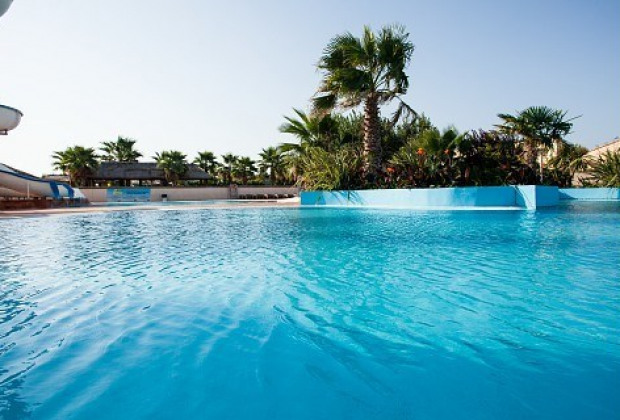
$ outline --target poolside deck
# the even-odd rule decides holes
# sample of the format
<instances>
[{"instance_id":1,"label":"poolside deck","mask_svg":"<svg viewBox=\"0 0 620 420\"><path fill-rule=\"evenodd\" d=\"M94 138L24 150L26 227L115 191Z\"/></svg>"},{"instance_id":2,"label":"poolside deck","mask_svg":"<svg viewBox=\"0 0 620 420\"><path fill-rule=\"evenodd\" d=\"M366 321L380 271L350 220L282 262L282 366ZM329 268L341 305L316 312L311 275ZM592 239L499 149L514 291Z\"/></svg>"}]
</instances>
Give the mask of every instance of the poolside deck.
<instances>
[{"instance_id":1,"label":"poolside deck","mask_svg":"<svg viewBox=\"0 0 620 420\"><path fill-rule=\"evenodd\" d=\"M272 200L253 200L249 201L245 200L232 203L228 200L219 203L215 202L184 204L181 203L177 205L173 202L168 202L166 206L149 205L113 206L97 205L97 203L89 206L81 207L17 210L0 211L0 218L42 217L44 216L92 213L103 213L125 211L157 211L211 209L230 209L249 208L272 207L292 207L299 206L300 201L297 196L296 198Z\"/></svg>"}]
</instances>

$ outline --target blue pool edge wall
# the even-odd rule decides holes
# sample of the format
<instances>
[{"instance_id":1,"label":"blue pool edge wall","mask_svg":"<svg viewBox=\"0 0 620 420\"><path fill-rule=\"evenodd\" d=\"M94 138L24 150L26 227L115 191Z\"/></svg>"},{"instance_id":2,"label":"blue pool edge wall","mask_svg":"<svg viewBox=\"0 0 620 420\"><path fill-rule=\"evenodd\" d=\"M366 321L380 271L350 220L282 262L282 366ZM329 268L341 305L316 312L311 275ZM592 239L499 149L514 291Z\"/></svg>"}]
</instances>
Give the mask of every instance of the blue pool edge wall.
<instances>
[{"instance_id":1,"label":"blue pool edge wall","mask_svg":"<svg viewBox=\"0 0 620 420\"><path fill-rule=\"evenodd\" d=\"M560 200L581 201L620 201L620 188L570 188L568 189L559 189L559 196Z\"/></svg>"},{"instance_id":2,"label":"blue pool edge wall","mask_svg":"<svg viewBox=\"0 0 620 420\"><path fill-rule=\"evenodd\" d=\"M556 206L562 201L567 200L590 201L613 201L620 200L620 188L576 188L562 189L551 186L542 186L526 185L521 186L460 187L454 188L404 189L360 190L321 191L305 191L301 193L301 205L306 206L385 207L420 208L420 209L431 208L445 209L456 208L509 208L533 210L539 208Z\"/></svg>"}]
</instances>

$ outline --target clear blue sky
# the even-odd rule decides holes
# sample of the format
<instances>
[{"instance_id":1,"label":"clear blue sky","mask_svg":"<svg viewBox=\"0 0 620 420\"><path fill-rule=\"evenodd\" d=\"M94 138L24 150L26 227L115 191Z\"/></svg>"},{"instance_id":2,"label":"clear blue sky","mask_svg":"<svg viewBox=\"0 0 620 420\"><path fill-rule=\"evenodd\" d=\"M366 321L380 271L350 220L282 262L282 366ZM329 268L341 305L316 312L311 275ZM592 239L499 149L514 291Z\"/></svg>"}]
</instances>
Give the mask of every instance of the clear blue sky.
<instances>
[{"instance_id":1,"label":"clear blue sky","mask_svg":"<svg viewBox=\"0 0 620 420\"><path fill-rule=\"evenodd\" d=\"M20 108L25 114L22 125L8 136L0 138L0 161L37 174L51 171L51 153L74 144L94 146L119 134L136 138L138 148L148 157L160 149L180 149L191 157L200 149L254 156L264 147L291 140L277 131L284 114L290 114L292 107L306 108L320 78L314 67L326 43L336 34L348 31L358 34L365 23L377 28L393 22L406 25L416 48L409 71L412 83L407 98L414 108L425 113L439 128L453 123L461 130L489 128L497 122L496 113L511 112L533 105L545 105L569 110L571 115L581 115L569 140L592 146L620 135L620 0L599 1L369 1L237 1L215 2L200 0L17 0L0 22L0 103Z\"/></svg>"}]
</instances>

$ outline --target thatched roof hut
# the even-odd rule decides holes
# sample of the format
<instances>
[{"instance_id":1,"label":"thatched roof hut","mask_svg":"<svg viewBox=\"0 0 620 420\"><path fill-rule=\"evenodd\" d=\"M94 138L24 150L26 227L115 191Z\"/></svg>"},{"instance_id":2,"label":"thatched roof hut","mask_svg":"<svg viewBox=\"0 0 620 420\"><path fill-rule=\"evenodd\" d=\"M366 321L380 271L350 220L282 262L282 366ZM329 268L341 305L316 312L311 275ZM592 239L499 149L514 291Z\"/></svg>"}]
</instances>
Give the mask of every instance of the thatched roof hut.
<instances>
[{"instance_id":1,"label":"thatched roof hut","mask_svg":"<svg viewBox=\"0 0 620 420\"><path fill-rule=\"evenodd\" d=\"M157 167L157 163L153 162L140 162L130 163L108 162L102 162L94 172L88 179L94 181L165 181L165 175L163 170ZM180 178L183 181L205 181L211 179L211 176L204 171L198 166L194 164L188 164L188 169L184 176Z\"/></svg>"}]
</instances>

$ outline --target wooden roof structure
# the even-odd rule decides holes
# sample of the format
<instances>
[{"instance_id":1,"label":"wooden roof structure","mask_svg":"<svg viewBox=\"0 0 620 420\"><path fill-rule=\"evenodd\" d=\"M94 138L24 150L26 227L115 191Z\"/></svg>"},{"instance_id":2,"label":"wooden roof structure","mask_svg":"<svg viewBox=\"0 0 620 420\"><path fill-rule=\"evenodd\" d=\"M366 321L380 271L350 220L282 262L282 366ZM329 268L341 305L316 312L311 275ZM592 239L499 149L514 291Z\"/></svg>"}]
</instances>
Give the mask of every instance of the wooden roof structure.
<instances>
[{"instance_id":1,"label":"wooden roof structure","mask_svg":"<svg viewBox=\"0 0 620 420\"><path fill-rule=\"evenodd\" d=\"M165 179L164 171L157 167L157 163L153 162L134 162L130 163L112 162L101 162L97 169L88 178L94 180L148 180L153 181L157 180L164 181ZM187 164L188 169L185 175L180 178L182 180L208 180L213 178L198 166L194 164Z\"/></svg>"}]
</instances>

